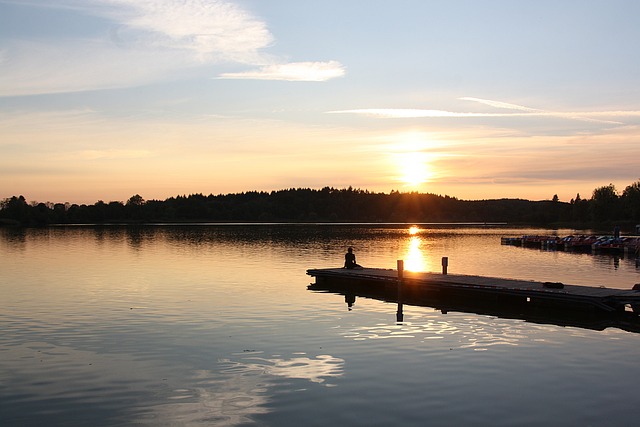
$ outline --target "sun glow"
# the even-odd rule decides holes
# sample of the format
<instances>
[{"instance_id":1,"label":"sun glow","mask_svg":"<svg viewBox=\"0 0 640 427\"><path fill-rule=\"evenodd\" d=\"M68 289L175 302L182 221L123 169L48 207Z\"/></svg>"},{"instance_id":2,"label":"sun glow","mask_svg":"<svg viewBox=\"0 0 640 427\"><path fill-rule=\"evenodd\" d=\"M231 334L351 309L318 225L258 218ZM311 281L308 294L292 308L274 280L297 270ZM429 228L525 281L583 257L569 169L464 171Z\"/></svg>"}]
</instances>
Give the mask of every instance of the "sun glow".
<instances>
[{"instance_id":1,"label":"sun glow","mask_svg":"<svg viewBox=\"0 0 640 427\"><path fill-rule=\"evenodd\" d=\"M417 187L424 183L428 182L433 178L435 174L432 167L433 155L427 151L433 144L426 134L412 132L398 136L394 146L395 155L399 181L410 187Z\"/></svg>"},{"instance_id":2,"label":"sun glow","mask_svg":"<svg viewBox=\"0 0 640 427\"><path fill-rule=\"evenodd\" d=\"M400 169L401 173L400 180L410 186L418 186L428 181L432 175L425 153L415 152L411 153L405 153L399 156L400 160Z\"/></svg>"}]
</instances>

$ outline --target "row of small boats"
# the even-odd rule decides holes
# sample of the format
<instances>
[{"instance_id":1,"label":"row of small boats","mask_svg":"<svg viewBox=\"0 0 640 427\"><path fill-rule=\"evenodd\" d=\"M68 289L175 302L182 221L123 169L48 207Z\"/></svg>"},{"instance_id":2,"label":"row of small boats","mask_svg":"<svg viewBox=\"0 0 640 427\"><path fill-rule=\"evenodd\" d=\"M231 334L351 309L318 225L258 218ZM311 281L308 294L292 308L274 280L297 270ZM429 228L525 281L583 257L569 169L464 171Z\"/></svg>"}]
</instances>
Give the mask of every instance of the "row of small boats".
<instances>
[{"instance_id":1,"label":"row of small boats","mask_svg":"<svg viewBox=\"0 0 640 427\"><path fill-rule=\"evenodd\" d=\"M587 235L572 235L563 237L550 235L524 235L517 237L502 237L501 244L508 245L556 250L577 251L585 252L594 251L617 253L626 253L638 256L640 255L640 237L634 236L626 237Z\"/></svg>"}]
</instances>

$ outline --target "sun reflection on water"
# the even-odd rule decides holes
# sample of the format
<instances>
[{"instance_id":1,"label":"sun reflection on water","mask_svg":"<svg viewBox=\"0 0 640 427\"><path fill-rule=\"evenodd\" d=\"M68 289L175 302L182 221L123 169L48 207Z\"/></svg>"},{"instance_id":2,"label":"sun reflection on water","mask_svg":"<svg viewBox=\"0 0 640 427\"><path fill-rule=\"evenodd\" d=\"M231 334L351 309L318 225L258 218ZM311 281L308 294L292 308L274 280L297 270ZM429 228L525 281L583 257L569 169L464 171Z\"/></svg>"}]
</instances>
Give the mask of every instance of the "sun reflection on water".
<instances>
[{"instance_id":1,"label":"sun reflection on water","mask_svg":"<svg viewBox=\"0 0 640 427\"><path fill-rule=\"evenodd\" d=\"M407 247L404 253L404 268L409 271L427 271L428 266L428 262L424 255L422 248L423 243L423 239L420 235L423 230L416 226L411 226L408 231L411 236L408 241Z\"/></svg>"}]
</instances>

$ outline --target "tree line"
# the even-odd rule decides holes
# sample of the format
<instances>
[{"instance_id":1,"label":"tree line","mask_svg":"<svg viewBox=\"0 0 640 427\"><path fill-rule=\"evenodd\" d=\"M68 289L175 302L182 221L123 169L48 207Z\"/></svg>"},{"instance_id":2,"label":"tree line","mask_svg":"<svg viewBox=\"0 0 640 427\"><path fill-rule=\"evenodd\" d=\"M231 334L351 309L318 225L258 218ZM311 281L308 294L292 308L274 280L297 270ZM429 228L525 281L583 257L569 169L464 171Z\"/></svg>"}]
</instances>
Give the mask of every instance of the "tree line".
<instances>
[{"instance_id":1,"label":"tree line","mask_svg":"<svg viewBox=\"0 0 640 427\"><path fill-rule=\"evenodd\" d=\"M590 199L582 199L579 194L569 202L561 202L555 194L550 200L534 201L519 199L466 200L428 193L406 192L376 193L350 187L341 189L326 187L319 190L307 188L293 188L270 192L256 191L219 195L194 194L172 197L165 200L145 200L137 193L125 202L115 201L107 202L99 201L92 205L63 203L28 202L23 196L14 196L0 201L0 225L33 226L45 226L53 224L114 224L185 222L367 222L380 223L387 222L410 223L439 222L490 223L501 222L513 224L545 225L606 226L613 224L631 227L640 222L640 181L636 181L619 193L613 184L595 189Z\"/></svg>"}]
</instances>

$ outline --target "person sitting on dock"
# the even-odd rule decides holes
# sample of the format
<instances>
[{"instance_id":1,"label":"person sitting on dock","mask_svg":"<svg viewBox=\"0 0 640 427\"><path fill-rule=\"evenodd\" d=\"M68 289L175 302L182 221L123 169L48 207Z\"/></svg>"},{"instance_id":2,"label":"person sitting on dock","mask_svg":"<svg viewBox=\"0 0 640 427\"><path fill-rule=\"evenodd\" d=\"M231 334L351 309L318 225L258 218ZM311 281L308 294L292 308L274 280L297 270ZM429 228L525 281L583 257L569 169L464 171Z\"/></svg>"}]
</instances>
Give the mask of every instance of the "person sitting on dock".
<instances>
[{"instance_id":1,"label":"person sitting on dock","mask_svg":"<svg viewBox=\"0 0 640 427\"><path fill-rule=\"evenodd\" d=\"M352 248L353 247L349 247L346 254L345 255L345 261L344 268L351 269L361 269L364 268L356 263L356 258Z\"/></svg>"}]
</instances>

